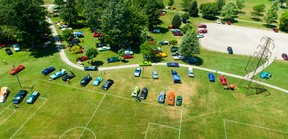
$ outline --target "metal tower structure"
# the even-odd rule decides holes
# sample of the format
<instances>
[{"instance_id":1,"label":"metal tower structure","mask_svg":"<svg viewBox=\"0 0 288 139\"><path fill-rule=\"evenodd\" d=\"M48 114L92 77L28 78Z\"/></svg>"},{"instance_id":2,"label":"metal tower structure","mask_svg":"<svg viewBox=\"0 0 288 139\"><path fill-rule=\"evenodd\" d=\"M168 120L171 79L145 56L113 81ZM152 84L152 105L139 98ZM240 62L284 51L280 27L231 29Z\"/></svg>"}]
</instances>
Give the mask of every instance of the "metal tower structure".
<instances>
[{"instance_id":1,"label":"metal tower structure","mask_svg":"<svg viewBox=\"0 0 288 139\"><path fill-rule=\"evenodd\" d=\"M271 50L273 50L275 46L274 43L274 41L270 38L266 36L261 38L260 43L257 47L256 51L254 53L249 59L244 70L246 73L246 74L245 78L241 80L240 84L244 81L242 80L247 80L248 82L247 87L247 91L248 93L249 89L255 89L257 95L266 91L268 91L265 88L258 83L258 76L255 76L265 68L271 59L272 54Z\"/></svg>"}]
</instances>

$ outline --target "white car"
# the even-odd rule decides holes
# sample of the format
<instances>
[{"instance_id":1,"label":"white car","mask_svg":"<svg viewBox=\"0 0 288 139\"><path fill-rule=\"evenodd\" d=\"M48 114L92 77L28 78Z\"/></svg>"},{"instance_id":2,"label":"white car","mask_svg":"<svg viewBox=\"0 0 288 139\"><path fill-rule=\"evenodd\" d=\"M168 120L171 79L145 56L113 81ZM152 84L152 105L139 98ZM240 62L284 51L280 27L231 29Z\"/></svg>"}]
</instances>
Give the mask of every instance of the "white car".
<instances>
[{"instance_id":1,"label":"white car","mask_svg":"<svg viewBox=\"0 0 288 139\"><path fill-rule=\"evenodd\" d=\"M188 70L188 76L190 77L194 77L194 74L193 67L189 67Z\"/></svg>"},{"instance_id":2,"label":"white car","mask_svg":"<svg viewBox=\"0 0 288 139\"><path fill-rule=\"evenodd\" d=\"M139 67L135 69L134 73L134 77L140 77L141 73L141 67L140 69Z\"/></svg>"},{"instance_id":3,"label":"white car","mask_svg":"<svg viewBox=\"0 0 288 139\"><path fill-rule=\"evenodd\" d=\"M176 60L181 60L185 58L185 57L181 55L176 55L178 56L173 56L173 59Z\"/></svg>"},{"instance_id":4,"label":"white car","mask_svg":"<svg viewBox=\"0 0 288 139\"><path fill-rule=\"evenodd\" d=\"M20 45L18 44L13 44L13 48L15 52L20 51Z\"/></svg>"}]
</instances>

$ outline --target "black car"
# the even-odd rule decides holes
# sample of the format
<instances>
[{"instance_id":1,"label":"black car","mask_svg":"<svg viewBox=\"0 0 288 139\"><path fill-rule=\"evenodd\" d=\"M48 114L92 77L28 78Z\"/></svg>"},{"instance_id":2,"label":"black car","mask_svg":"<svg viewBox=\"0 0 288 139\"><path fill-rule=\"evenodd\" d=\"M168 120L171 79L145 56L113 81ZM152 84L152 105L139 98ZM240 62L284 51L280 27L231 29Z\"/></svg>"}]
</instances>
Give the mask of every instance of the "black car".
<instances>
[{"instance_id":1,"label":"black car","mask_svg":"<svg viewBox=\"0 0 288 139\"><path fill-rule=\"evenodd\" d=\"M16 95L13 100L12 99L13 104L18 104L22 102L22 101L28 93L26 90L20 90Z\"/></svg>"},{"instance_id":2,"label":"black car","mask_svg":"<svg viewBox=\"0 0 288 139\"><path fill-rule=\"evenodd\" d=\"M90 74L89 74L83 78L80 83L80 85L84 87L85 86L92 80L92 76L91 78Z\"/></svg>"},{"instance_id":3,"label":"black car","mask_svg":"<svg viewBox=\"0 0 288 139\"><path fill-rule=\"evenodd\" d=\"M167 62L167 67L179 67L179 63L173 62L169 62L168 64Z\"/></svg>"},{"instance_id":4,"label":"black car","mask_svg":"<svg viewBox=\"0 0 288 139\"><path fill-rule=\"evenodd\" d=\"M102 47L107 46L105 43L96 43L96 47Z\"/></svg>"},{"instance_id":5,"label":"black car","mask_svg":"<svg viewBox=\"0 0 288 139\"><path fill-rule=\"evenodd\" d=\"M145 87L144 87L141 92L140 97L140 99L146 99L146 98L148 94L148 89Z\"/></svg>"},{"instance_id":6,"label":"black car","mask_svg":"<svg viewBox=\"0 0 288 139\"><path fill-rule=\"evenodd\" d=\"M172 46L170 49L171 52L175 52L179 50L179 47Z\"/></svg>"},{"instance_id":7,"label":"black car","mask_svg":"<svg viewBox=\"0 0 288 139\"><path fill-rule=\"evenodd\" d=\"M74 73L70 71L70 74L68 74L62 77L62 80L66 82L67 81L75 77L75 74Z\"/></svg>"},{"instance_id":8,"label":"black car","mask_svg":"<svg viewBox=\"0 0 288 139\"><path fill-rule=\"evenodd\" d=\"M228 46L230 47L227 47L228 54L233 54L233 50L232 47Z\"/></svg>"},{"instance_id":9,"label":"black car","mask_svg":"<svg viewBox=\"0 0 288 139\"><path fill-rule=\"evenodd\" d=\"M110 85L111 87L114 82L112 79L108 79L102 86L102 88L101 86L102 90L108 90L110 87Z\"/></svg>"},{"instance_id":10,"label":"black car","mask_svg":"<svg viewBox=\"0 0 288 139\"><path fill-rule=\"evenodd\" d=\"M107 58L107 62L109 63L121 61L120 60L118 57L109 57L111 58Z\"/></svg>"},{"instance_id":11,"label":"black car","mask_svg":"<svg viewBox=\"0 0 288 139\"><path fill-rule=\"evenodd\" d=\"M84 69L84 71L98 71L98 67L94 66L85 66Z\"/></svg>"},{"instance_id":12,"label":"black car","mask_svg":"<svg viewBox=\"0 0 288 139\"><path fill-rule=\"evenodd\" d=\"M7 54L8 55L12 55L13 54L12 50L8 47L7 46L5 50Z\"/></svg>"}]
</instances>

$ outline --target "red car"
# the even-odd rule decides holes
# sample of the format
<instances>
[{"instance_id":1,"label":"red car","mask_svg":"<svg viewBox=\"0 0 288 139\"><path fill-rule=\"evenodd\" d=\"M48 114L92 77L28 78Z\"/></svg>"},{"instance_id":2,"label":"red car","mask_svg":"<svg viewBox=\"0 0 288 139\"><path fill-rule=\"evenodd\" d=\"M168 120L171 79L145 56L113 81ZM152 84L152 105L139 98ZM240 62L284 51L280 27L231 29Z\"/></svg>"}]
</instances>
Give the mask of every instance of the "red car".
<instances>
[{"instance_id":1,"label":"red car","mask_svg":"<svg viewBox=\"0 0 288 139\"><path fill-rule=\"evenodd\" d=\"M276 26L274 29L273 27L273 31L277 33L279 32L279 30Z\"/></svg>"},{"instance_id":2,"label":"red car","mask_svg":"<svg viewBox=\"0 0 288 139\"><path fill-rule=\"evenodd\" d=\"M285 52L284 54L283 52L282 57L284 60L288 60L288 56Z\"/></svg>"},{"instance_id":3,"label":"red car","mask_svg":"<svg viewBox=\"0 0 288 139\"><path fill-rule=\"evenodd\" d=\"M15 67L9 71L9 74L14 75L24 69L25 69L25 66L21 64Z\"/></svg>"},{"instance_id":4,"label":"red car","mask_svg":"<svg viewBox=\"0 0 288 139\"><path fill-rule=\"evenodd\" d=\"M171 25L166 28L170 29L174 29L175 28Z\"/></svg>"},{"instance_id":5,"label":"red car","mask_svg":"<svg viewBox=\"0 0 288 139\"><path fill-rule=\"evenodd\" d=\"M223 76L225 75L221 75L219 78L222 85L227 85L227 79Z\"/></svg>"},{"instance_id":6,"label":"red car","mask_svg":"<svg viewBox=\"0 0 288 139\"><path fill-rule=\"evenodd\" d=\"M207 26L208 25L202 24L201 24L197 27L200 28L205 28L206 30Z\"/></svg>"},{"instance_id":7,"label":"red car","mask_svg":"<svg viewBox=\"0 0 288 139\"><path fill-rule=\"evenodd\" d=\"M85 56L81 56L83 57L78 58L78 60L83 61L85 61L89 59Z\"/></svg>"},{"instance_id":8,"label":"red car","mask_svg":"<svg viewBox=\"0 0 288 139\"><path fill-rule=\"evenodd\" d=\"M125 59L133 58L133 55L131 54L126 54L122 57Z\"/></svg>"},{"instance_id":9,"label":"red car","mask_svg":"<svg viewBox=\"0 0 288 139\"><path fill-rule=\"evenodd\" d=\"M205 33L209 32L205 29L202 29L198 30L198 33Z\"/></svg>"},{"instance_id":10,"label":"red car","mask_svg":"<svg viewBox=\"0 0 288 139\"><path fill-rule=\"evenodd\" d=\"M177 36L183 36L182 32L176 32L172 35Z\"/></svg>"},{"instance_id":11,"label":"red car","mask_svg":"<svg viewBox=\"0 0 288 139\"><path fill-rule=\"evenodd\" d=\"M101 33L99 33L95 31L93 35L93 37L102 37L105 36Z\"/></svg>"},{"instance_id":12,"label":"red car","mask_svg":"<svg viewBox=\"0 0 288 139\"><path fill-rule=\"evenodd\" d=\"M0 42L0 48L7 46L5 44Z\"/></svg>"}]
</instances>

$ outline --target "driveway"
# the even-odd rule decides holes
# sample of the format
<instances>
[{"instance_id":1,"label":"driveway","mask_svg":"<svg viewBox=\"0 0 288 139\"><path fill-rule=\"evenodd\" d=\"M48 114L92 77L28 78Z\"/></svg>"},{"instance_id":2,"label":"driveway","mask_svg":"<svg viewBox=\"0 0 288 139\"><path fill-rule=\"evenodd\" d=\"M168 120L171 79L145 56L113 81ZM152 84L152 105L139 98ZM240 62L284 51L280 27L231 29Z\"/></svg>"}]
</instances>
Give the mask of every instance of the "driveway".
<instances>
[{"instance_id":1,"label":"driveway","mask_svg":"<svg viewBox=\"0 0 288 139\"><path fill-rule=\"evenodd\" d=\"M272 58L276 57L278 59L282 59L281 54L285 52L286 53L288 53L288 34L282 33L275 33L271 28L271 31L267 30L257 29L238 26L230 25L225 25L213 23L207 23L207 27L208 33L204 35L206 36L204 38L200 39L200 42L202 46L203 47L211 50L223 52L227 52L227 47L230 46L233 48L233 52L236 54L253 55L257 48L258 44L263 44L264 41L260 42L261 38L265 36L272 38L274 41L275 47L273 51L272 52Z\"/></svg>"}]
</instances>

